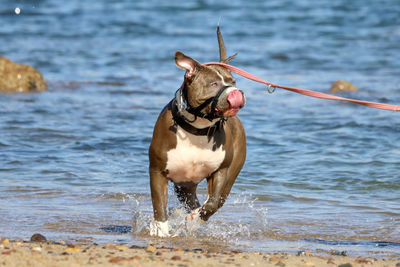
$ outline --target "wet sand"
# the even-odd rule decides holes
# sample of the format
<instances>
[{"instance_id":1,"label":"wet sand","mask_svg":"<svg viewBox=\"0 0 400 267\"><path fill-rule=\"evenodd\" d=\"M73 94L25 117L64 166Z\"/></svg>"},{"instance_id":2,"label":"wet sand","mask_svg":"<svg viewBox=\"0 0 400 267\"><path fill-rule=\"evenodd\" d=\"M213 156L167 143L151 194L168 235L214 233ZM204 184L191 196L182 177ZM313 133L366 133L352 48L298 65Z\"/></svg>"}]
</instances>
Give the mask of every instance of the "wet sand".
<instances>
[{"instance_id":1,"label":"wet sand","mask_svg":"<svg viewBox=\"0 0 400 267\"><path fill-rule=\"evenodd\" d=\"M173 266L181 267L190 266L275 266L283 267L288 266L339 266L343 267L360 266L389 266L400 267L400 259L391 259L361 258L333 255L317 255L302 251L299 255L279 254L274 254L255 252L208 250L197 249L189 250L178 248L169 248L150 245L146 247L128 247L123 245L111 244L102 245L43 241L39 242L12 240L3 237L0 241L0 265L7 266L82 266L86 265L95 266Z\"/></svg>"}]
</instances>

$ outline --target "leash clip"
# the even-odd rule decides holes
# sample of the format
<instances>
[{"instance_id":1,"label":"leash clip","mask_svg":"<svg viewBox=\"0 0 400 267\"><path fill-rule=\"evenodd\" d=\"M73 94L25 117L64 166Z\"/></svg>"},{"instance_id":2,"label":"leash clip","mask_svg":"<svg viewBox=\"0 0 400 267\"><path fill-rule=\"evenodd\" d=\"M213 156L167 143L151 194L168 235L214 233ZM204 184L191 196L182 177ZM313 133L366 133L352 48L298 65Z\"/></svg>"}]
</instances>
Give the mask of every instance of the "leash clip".
<instances>
[{"instance_id":1,"label":"leash clip","mask_svg":"<svg viewBox=\"0 0 400 267\"><path fill-rule=\"evenodd\" d=\"M271 85L272 84L268 84L267 88L267 92L270 94L272 94L276 91L276 87Z\"/></svg>"}]
</instances>

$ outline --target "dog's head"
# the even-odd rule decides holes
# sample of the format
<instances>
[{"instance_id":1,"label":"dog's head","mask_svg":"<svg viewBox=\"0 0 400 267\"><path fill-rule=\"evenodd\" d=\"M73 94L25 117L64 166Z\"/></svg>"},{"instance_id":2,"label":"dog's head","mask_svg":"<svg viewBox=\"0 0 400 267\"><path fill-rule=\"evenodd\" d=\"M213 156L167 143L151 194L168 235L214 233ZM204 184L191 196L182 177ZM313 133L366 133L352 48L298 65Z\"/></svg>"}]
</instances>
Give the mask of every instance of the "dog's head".
<instances>
[{"instance_id":1,"label":"dog's head","mask_svg":"<svg viewBox=\"0 0 400 267\"><path fill-rule=\"evenodd\" d=\"M209 117L228 117L236 115L241 108L245 105L245 98L243 92L236 88L236 82L234 78L228 70L221 66L215 65L206 66L189 57L178 51L175 55L175 61L177 66L185 70L186 70L185 77L184 87L183 89L187 104L192 110L196 110L203 114L212 115ZM226 63L235 56L226 58L225 47L220 33L218 28L218 37L220 48L220 62Z\"/></svg>"}]
</instances>

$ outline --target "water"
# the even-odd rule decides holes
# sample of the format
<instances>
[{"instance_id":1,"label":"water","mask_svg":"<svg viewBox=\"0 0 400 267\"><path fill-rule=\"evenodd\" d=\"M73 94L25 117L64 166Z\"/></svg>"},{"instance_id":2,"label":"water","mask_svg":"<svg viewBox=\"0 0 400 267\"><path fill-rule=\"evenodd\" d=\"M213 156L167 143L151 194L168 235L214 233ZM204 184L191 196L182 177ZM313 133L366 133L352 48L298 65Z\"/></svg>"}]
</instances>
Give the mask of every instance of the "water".
<instances>
[{"instance_id":1,"label":"water","mask_svg":"<svg viewBox=\"0 0 400 267\"><path fill-rule=\"evenodd\" d=\"M147 150L158 113L182 82L183 74L174 64L173 57L176 50L180 50L202 62L215 61L218 57L215 27L220 22L229 54L239 53L233 64L272 82L326 92L336 79L350 80L359 87L360 93L350 93L349 97L395 104L400 102L400 5L394 1L265 1L184 1L169 3L158 1L3 1L0 6L0 54L18 62L30 64L41 70L49 85L49 91L34 94L0 93L0 236L28 239L34 232L41 232L50 239L103 243L112 242L141 245L151 243L189 247L212 247L264 251L347 251L349 255L400 256L400 179L399 119L397 113L370 109L356 105L309 98L280 90L269 96L262 85L237 77L239 87L247 94L247 106L239 113L248 135L248 155L246 163L225 205L194 235L181 230L183 215L171 189L169 201L172 229L177 237L165 240L149 238L148 223L152 215L151 199L149 194ZM202 183L199 191L202 202L206 197L206 185ZM15 7L20 8L20 15L15 14Z\"/></svg>"}]
</instances>

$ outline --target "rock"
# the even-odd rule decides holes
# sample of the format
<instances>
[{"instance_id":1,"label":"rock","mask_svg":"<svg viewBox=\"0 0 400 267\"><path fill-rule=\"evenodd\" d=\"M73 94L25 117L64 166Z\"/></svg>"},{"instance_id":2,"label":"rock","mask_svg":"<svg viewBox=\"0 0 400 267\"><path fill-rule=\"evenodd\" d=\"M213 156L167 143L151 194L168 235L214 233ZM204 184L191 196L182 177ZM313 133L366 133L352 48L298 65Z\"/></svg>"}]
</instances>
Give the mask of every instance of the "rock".
<instances>
[{"instance_id":1,"label":"rock","mask_svg":"<svg viewBox=\"0 0 400 267\"><path fill-rule=\"evenodd\" d=\"M181 260L181 257L176 255L172 257L171 256L171 260L176 260L174 261Z\"/></svg>"},{"instance_id":2,"label":"rock","mask_svg":"<svg viewBox=\"0 0 400 267\"><path fill-rule=\"evenodd\" d=\"M42 248L40 247L34 247L30 250L37 252L41 252L42 250Z\"/></svg>"},{"instance_id":3,"label":"rock","mask_svg":"<svg viewBox=\"0 0 400 267\"><path fill-rule=\"evenodd\" d=\"M372 264L372 261L368 259L362 258L358 258L357 260L356 258L356 263L361 264Z\"/></svg>"},{"instance_id":4,"label":"rock","mask_svg":"<svg viewBox=\"0 0 400 267\"><path fill-rule=\"evenodd\" d=\"M7 238L3 238L5 239L1 238L0 239L0 244L9 244L9 239Z\"/></svg>"},{"instance_id":5,"label":"rock","mask_svg":"<svg viewBox=\"0 0 400 267\"><path fill-rule=\"evenodd\" d=\"M348 91L357 92L358 90L358 89L355 85L348 81L338 80L337 81L333 83L329 91L333 93L336 93Z\"/></svg>"},{"instance_id":6,"label":"rock","mask_svg":"<svg viewBox=\"0 0 400 267\"><path fill-rule=\"evenodd\" d=\"M334 260L331 258L329 258L327 262L327 264L335 264Z\"/></svg>"},{"instance_id":7,"label":"rock","mask_svg":"<svg viewBox=\"0 0 400 267\"><path fill-rule=\"evenodd\" d=\"M123 250L127 250L129 248L126 246L122 245L106 244L106 247L109 248L113 248L123 251Z\"/></svg>"},{"instance_id":8,"label":"rock","mask_svg":"<svg viewBox=\"0 0 400 267\"><path fill-rule=\"evenodd\" d=\"M33 242L43 242L47 241L46 237L39 233L35 233L37 234L33 234L31 237L30 241Z\"/></svg>"},{"instance_id":9,"label":"rock","mask_svg":"<svg viewBox=\"0 0 400 267\"><path fill-rule=\"evenodd\" d=\"M151 245L149 245L146 249L147 252L155 252L157 250L156 247L155 247Z\"/></svg>"},{"instance_id":10,"label":"rock","mask_svg":"<svg viewBox=\"0 0 400 267\"><path fill-rule=\"evenodd\" d=\"M115 245L115 248L122 251L125 250L129 249L128 248L127 246L121 245Z\"/></svg>"},{"instance_id":11,"label":"rock","mask_svg":"<svg viewBox=\"0 0 400 267\"><path fill-rule=\"evenodd\" d=\"M330 249L329 254L337 256L347 256L347 252L345 251L331 250Z\"/></svg>"},{"instance_id":12,"label":"rock","mask_svg":"<svg viewBox=\"0 0 400 267\"><path fill-rule=\"evenodd\" d=\"M9 255L18 251L15 249L10 249L12 250L5 251L0 254L5 255Z\"/></svg>"},{"instance_id":13,"label":"rock","mask_svg":"<svg viewBox=\"0 0 400 267\"><path fill-rule=\"evenodd\" d=\"M68 248L64 249L64 252L69 253L76 253L80 252L80 249L75 247L66 247Z\"/></svg>"},{"instance_id":14,"label":"rock","mask_svg":"<svg viewBox=\"0 0 400 267\"><path fill-rule=\"evenodd\" d=\"M143 249L144 247L136 245L133 245L128 248L132 249Z\"/></svg>"},{"instance_id":15,"label":"rock","mask_svg":"<svg viewBox=\"0 0 400 267\"><path fill-rule=\"evenodd\" d=\"M297 254L297 256L305 256L305 253L307 252L303 251L298 251Z\"/></svg>"},{"instance_id":16,"label":"rock","mask_svg":"<svg viewBox=\"0 0 400 267\"><path fill-rule=\"evenodd\" d=\"M110 263L119 263L123 261L130 261L140 259L140 258L141 257L137 258L139 256L129 257L130 258L125 257L117 256L119 257L114 257L109 260Z\"/></svg>"},{"instance_id":17,"label":"rock","mask_svg":"<svg viewBox=\"0 0 400 267\"><path fill-rule=\"evenodd\" d=\"M126 261L128 259L125 257L115 257L108 260L110 261L108 262L113 263L118 263L122 261Z\"/></svg>"},{"instance_id":18,"label":"rock","mask_svg":"<svg viewBox=\"0 0 400 267\"><path fill-rule=\"evenodd\" d=\"M341 264L337 266L339 267L352 267L354 266L350 263L344 263L346 264Z\"/></svg>"},{"instance_id":19,"label":"rock","mask_svg":"<svg viewBox=\"0 0 400 267\"><path fill-rule=\"evenodd\" d=\"M47 85L45 80L40 72L36 69L28 65L19 64L12 61L4 57L0 57L0 90L8 90L22 92L42 91L47 89Z\"/></svg>"}]
</instances>

